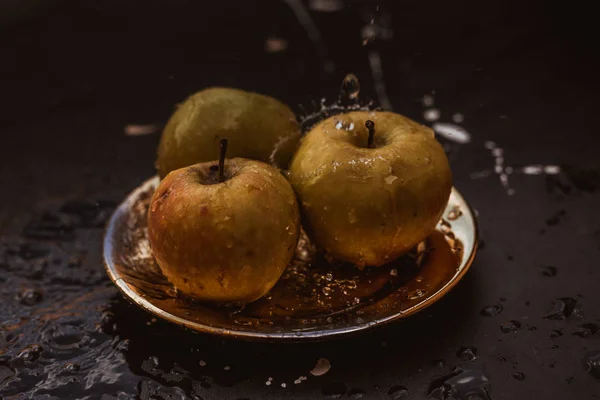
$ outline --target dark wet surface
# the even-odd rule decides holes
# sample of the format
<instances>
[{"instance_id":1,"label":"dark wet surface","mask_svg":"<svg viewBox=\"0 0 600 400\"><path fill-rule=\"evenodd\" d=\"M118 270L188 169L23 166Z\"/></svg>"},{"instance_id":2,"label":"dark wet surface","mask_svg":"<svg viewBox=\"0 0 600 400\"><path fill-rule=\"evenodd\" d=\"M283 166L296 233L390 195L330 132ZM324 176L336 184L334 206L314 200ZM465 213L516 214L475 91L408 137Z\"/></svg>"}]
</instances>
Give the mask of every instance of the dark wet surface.
<instances>
[{"instance_id":1,"label":"dark wet surface","mask_svg":"<svg viewBox=\"0 0 600 400\"><path fill-rule=\"evenodd\" d=\"M62 0L46 4L22 1L21 13L1 12L1 62L0 233L0 396L4 399L265 399L366 398L519 399L599 398L600 388L600 268L600 191L599 134L597 126L598 84L593 13L580 7L548 5L542 2L381 2L378 12L372 2L352 2L340 12L308 11L319 30L320 44L315 44L293 12L294 1L230 2L105 1L101 2ZM274 95L298 110L317 111L321 97L337 98L340 82L349 71L360 77L361 95L392 104L393 108L425 124L424 110L437 108L441 122L459 124L471 135L468 144L441 138L449 153L456 185L478 212L484 246L465 280L442 301L417 316L360 337L313 344L255 344L198 335L160 321L124 301L103 272L101 254L102 227L116 204L131 190L152 175L158 135L125 136L127 124L163 124L177 102L206 85L229 85ZM287 47L281 52L265 52L267 38L285 39ZM328 358L332 368L321 377L310 374L319 358ZM374 76L379 56L384 79ZM377 27L362 30L373 17Z\"/></svg>"}]
</instances>

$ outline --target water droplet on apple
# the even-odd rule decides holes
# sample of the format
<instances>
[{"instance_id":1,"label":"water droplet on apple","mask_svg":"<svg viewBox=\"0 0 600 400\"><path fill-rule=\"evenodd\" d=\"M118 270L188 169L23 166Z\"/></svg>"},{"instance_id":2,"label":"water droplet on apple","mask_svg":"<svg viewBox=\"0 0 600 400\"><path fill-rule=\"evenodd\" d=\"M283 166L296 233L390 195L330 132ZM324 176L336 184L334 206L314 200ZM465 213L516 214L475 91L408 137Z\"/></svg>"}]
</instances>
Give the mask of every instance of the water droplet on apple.
<instances>
[{"instance_id":1,"label":"water droplet on apple","mask_svg":"<svg viewBox=\"0 0 600 400\"><path fill-rule=\"evenodd\" d=\"M392 184L396 179L397 181L398 177L393 175L389 175L384 179L386 184Z\"/></svg>"},{"instance_id":2,"label":"water droplet on apple","mask_svg":"<svg viewBox=\"0 0 600 400\"><path fill-rule=\"evenodd\" d=\"M357 218L354 209L350 209L348 216L349 223L352 224L356 223L358 219Z\"/></svg>"},{"instance_id":3,"label":"water droplet on apple","mask_svg":"<svg viewBox=\"0 0 600 400\"><path fill-rule=\"evenodd\" d=\"M354 128L355 127L354 122L350 121L340 120L336 122L335 128L339 130L352 131Z\"/></svg>"}]
</instances>

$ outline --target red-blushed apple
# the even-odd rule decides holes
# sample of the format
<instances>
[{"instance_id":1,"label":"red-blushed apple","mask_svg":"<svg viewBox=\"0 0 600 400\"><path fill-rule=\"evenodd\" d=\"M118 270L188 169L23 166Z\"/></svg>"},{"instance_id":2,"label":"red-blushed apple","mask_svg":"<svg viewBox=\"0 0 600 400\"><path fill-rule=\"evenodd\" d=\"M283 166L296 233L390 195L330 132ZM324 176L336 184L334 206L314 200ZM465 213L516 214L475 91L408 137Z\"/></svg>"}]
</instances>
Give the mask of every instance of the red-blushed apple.
<instances>
[{"instance_id":1,"label":"red-blushed apple","mask_svg":"<svg viewBox=\"0 0 600 400\"><path fill-rule=\"evenodd\" d=\"M220 168L217 162L200 163L173 171L162 180L152 198L148 214L149 239L153 253L163 273L181 293L202 301L243 303L253 301L263 296L275 285L294 254L300 231L299 210L295 194L289 183L278 170L262 162L233 157L224 161L224 168Z\"/></svg>"},{"instance_id":2,"label":"red-blushed apple","mask_svg":"<svg viewBox=\"0 0 600 400\"><path fill-rule=\"evenodd\" d=\"M452 185L451 171L443 148L436 140L432 130L396 113L384 112L356 111L330 117L317 125L303 138L291 163L289 178L299 198L304 221L304 227L317 244L333 257L362 266L379 266L397 258L426 238L436 226L447 203Z\"/></svg>"}]
</instances>

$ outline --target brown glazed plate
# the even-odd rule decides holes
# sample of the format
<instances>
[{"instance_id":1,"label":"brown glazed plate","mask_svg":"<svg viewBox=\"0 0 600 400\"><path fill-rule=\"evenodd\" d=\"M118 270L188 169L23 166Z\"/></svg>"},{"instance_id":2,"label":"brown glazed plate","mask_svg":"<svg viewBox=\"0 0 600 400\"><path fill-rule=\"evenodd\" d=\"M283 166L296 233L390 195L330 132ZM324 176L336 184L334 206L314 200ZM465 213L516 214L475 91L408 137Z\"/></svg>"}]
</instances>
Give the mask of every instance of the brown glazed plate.
<instances>
[{"instance_id":1,"label":"brown glazed plate","mask_svg":"<svg viewBox=\"0 0 600 400\"><path fill-rule=\"evenodd\" d=\"M146 215L150 199L159 182L159 177L153 177L134 190L117 209L108 223L104 241L104 260L108 275L126 298L156 316L195 331L237 338L270 341L312 341L338 337L370 329L408 316L422 310L440 299L461 280L473 262L477 247L477 225L472 209L454 187L442 219L430 237L405 256L385 266L360 270L351 265L328 262L324 256L315 250L306 236L302 235L294 258L275 287L263 298L244 307L221 306L201 303L181 295L162 274L152 254L147 237Z\"/></svg>"}]
</instances>

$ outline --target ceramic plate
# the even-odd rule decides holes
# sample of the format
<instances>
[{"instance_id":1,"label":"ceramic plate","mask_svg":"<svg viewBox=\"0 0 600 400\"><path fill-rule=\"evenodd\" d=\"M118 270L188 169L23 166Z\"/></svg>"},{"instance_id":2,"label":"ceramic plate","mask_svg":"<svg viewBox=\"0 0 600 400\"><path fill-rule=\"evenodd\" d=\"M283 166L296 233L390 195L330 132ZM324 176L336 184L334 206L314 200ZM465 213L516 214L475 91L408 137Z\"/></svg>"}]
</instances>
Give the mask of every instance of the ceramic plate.
<instances>
[{"instance_id":1,"label":"ceramic plate","mask_svg":"<svg viewBox=\"0 0 600 400\"><path fill-rule=\"evenodd\" d=\"M178 293L161 272L152 254L147 237L146 214L151 197L159 182L158 176L145 182L130 194L114 213L108 224L104 241L104 259L107 273L126 298L156 316L195 331L238 338L272 341L294 341L321 340L359 332L403 318L422 310L440 299L461 280L471 265L477 249L477 230L475 217L469 205L456 189L452 190L448 205L435 232L410 253L385 266L360 270L351 265L330 263L316 251L306 236L302 235L294 258L278 283L265 297L242 308L236 308L199 303Z\"/></svg>"}]
</instances>

